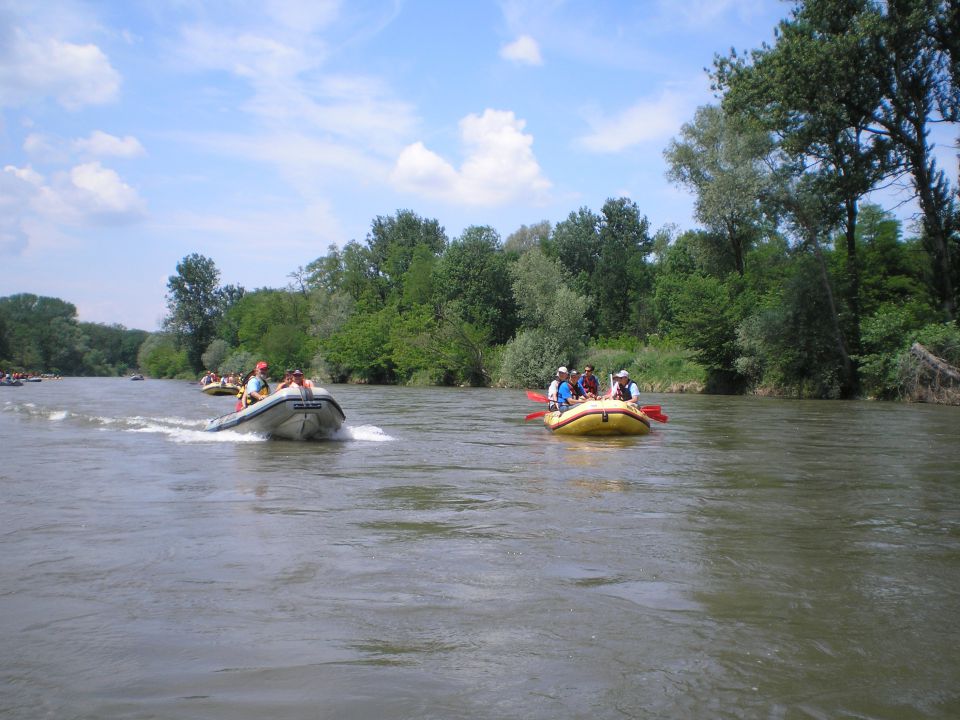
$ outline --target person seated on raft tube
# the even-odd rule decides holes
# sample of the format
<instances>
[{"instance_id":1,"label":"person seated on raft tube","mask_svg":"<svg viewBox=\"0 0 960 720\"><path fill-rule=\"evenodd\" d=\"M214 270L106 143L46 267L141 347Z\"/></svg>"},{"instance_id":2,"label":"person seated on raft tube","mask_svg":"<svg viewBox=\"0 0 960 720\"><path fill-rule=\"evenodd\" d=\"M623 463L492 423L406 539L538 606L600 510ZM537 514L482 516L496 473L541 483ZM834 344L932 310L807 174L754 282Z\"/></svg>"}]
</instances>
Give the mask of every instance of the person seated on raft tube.
<instances>
[{"instance_id":1,"label":"person seated on raft tube","mask_svg":"<svg viewBox=\"0 0 960 720\"><path fill-rule=\"evenodd\" d=\"M579 372L575 369L571 369L569 373L569 377L567 381L559 384L558 391L558 403L561 409L569 408L572 405L582 403L588 401L578 383L579 377Z\"/></svg>"},{"instance_id":2,"label":"person seated on raft tube","mask_svg":"<svg viewBox=\"0 0 960 720\"><path fill-rule=\"evenodd\" d=\"M290 387L293 383L293 369L287 369L285 371L283 380L279 383L276 389L278 391Z\"/></svg>"},{"instance_id":3,"label":"person seated on raft tube","mask_svg":"<svg viewBox=\"0 0 960 720\"><path fill-rule=\"evenodd\" d=\"M312 381L306 378L301 369L295 369L292 374L292 384L294 387L307 388L314 388Z\"/></svg>"},{"instance_id":4,"label":"person seated on raft tube","mask_svg":"<svg viewBox=\"0 0 960 720\"><path fill-rule=\"evenodd\" d=\"M597 399L600 395L599 388L599 380L593 373L593 369L592 365L586 365L583 375L579 378L579 387L585 397L589 400Z\"/></svg>"},{"instance_id":5,"label":"person seated on raft tube","mask_svg":"<svg viewBox=\"0 0 960 720\"><path fill-rule=\"evenodd\" d=\"M556 376L551 383L547 391L548 403L548 411L555 411L561 408L558 407L558 391L561 384L566 382L568 375L568 369L564 366L560 366L557 371Z\"/></svg>"},{"instance_id":6,"label":"person seated on raft tube","mask_svg":"<svg viewBox=\"0 0 960 720\"><path fill-rule=\"evenodd\" d=\"M254 375L249 379L244 388L242 402L244 407L249 406L263 399L269 395L270 389L267 383L268 364L262 361L257 364Z\"/></svg>"},{"instance_id":7,"label":"person seated on raft tube","mask_svg":"<svg viewBox=\"0 0 960 720\"><path fill-rule=\"evenodd\" d=\"M614 399L617 399L639 407L639 389L636 383L631 381L627 370L621 370L613 376L615 380L610 397Z\"/></svg>"}]
</instances>

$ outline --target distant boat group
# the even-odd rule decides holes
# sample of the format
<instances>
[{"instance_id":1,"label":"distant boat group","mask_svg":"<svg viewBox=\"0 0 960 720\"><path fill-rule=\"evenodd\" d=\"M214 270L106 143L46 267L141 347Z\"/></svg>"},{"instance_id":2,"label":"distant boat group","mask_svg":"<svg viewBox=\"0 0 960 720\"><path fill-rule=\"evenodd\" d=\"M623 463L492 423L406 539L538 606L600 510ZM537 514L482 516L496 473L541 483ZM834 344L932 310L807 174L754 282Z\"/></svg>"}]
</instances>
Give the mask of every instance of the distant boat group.
<instances>
[{"instance_id":1,"label":"distant boat group","mask_svg":"<svg viewBox=\"0 0 960 720\"><path fill-rule=\"evenodd\" d=\"M15 386L21 386L27 382L38 383L45 379L49 380L58 379L62 379L57 375L47 374L41 375L18 372L6 373L0 369L0 386L12 387Z\"/></svg>"}]
</instances>

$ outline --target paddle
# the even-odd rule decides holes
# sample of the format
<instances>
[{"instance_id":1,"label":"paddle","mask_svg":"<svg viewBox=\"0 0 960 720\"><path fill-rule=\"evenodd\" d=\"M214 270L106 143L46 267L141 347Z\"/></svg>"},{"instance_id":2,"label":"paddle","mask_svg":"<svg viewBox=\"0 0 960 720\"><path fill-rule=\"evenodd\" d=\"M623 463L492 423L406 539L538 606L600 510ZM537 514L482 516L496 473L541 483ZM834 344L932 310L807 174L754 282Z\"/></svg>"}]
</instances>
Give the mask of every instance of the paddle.
<instances>
[{"instance_id":1,"label":"paddle","mask_svg":"<svg viewBox=\"0 0 960 720\"><path fill-rule=\"evenodd\" d=\"M536 418L545 416L550 411L538 411L540 412L535 412L525 416L525 422Z\"/></svg>"},{"instance_id":2,"label":"paddle","mask_svg":"<svg viewBox=\"0 0 960 720\"><path fill-rule=\"evenodd\" d=\"M644 406L639 409L652 420L663 423L667 423L669 418L660 412L660 406Z\"/></svg>"},{"instance_id":3,"label":"paddle","mask_svg":"<svg viewBox=\"0 0 960 720\"><path fill-rule=\"evenodd\" d=\"M527 390L526 392L528 399L538 402L549 402L549 398L543 395Z\"/></svg>"}]
</instances>

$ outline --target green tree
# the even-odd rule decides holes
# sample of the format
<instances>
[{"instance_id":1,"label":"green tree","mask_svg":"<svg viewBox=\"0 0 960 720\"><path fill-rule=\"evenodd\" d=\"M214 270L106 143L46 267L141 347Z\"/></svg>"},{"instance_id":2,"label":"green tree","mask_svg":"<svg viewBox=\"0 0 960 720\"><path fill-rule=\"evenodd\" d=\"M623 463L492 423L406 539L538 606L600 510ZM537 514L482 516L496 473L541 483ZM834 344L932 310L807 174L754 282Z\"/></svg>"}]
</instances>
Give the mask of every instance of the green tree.
<instances>
[{"instance_id":1,"label":"green tree","mask_svg":"<svg viewBox=\"0 0 960 720\"><path fill-rule=\"evenodd\" d=\"M713 233L724 237L730 246L736 271L742 276L745 271L744 259L747 252L762 234L765 224L769 223L769 211L763 200L773 192L775 177L769 160L776 149L769 134L743 116L731 114L716 106L703 106L698 109L693 122L682 125L680 140L671 140L663 154L669 166L667 177L674 182L695 191L695 217Z\"/></svg>"},{"instance_id":2,"label":"green tree","mask_svg":"<svg viewBox=\"0 0 960 720\"><path fill-rule=\"evenodd\" d=\"M424 219L409 210L401 210L391 217L378 216L373 222L367 238L368 254L372 278L379 293L381 303L385 303L391 295L402 295L401 282L408 270L417 248L422 246L435 255L440 255L446 246L447 240L443 227L435 220Z\"/></svg>"},{"instance_id":3,"label":"green tree","mask_svg":"<svg viewBox=\"0 0 960 720\"><path fill-rule=\"evenodd\" d=\"M384 384L392 382L395 378L392 356L393 349L389 341L392 327L400 321L393 306L375 312L355 314L335 333L320 343L320 353L329 371L336 380L354 379L361 382Z\"/></svg>"},{"instance_id":4,"label":"green tree","mask_svg":"<svg viewBox=\"0 0 960 720\"><path fill-rule=\"evenodd\" d=\"M223 372L223 366L224 360L231 354L231 349L227 342L220 338L215 338L206 349L202 356L202 361L205 368L215 371Z\"/></svg>"},{"instance_id":5,"label":"green tree","mask_svg":"<svg viewBox=\"0 0 960 720\"><path fill-rule=\"evenodd\" d=\"M909 173L922 212L923 236L931 261L934 289L944 313L951 318L956 316L960 252L956 190L937 164L929 136L932 123L957 121L960 110L960 92L957 85L957 4L948 0L798 0L791 18L780 22L776 44L752 52L749 59L735 56L716 61L715 81L738 106L751 108L782 131L787 149L819 161L829 168L846 204L848 257L853 258L855 200L881 178ZM847 281L855 292L855 277ZM847 269L857 272L855 261Z\"/></svg>"},{"instance_id":6,"label":"green tree","mask_svg":"<svg viewBox=\"0 0 960 720\"><path fill-rule=\"evenodd\" d=\"M602 249L600 235L601 217L586 207L581 207L578 211L570 213L566 219L557 223L544 249L548 256L557 258L564 269L571 279L574 289L586 296L590 296L594 281L597 277ZM591 312L596 313L595 305Z\"/></svg>"},{"instance_id":7,"label":"green tree","mask_svg":"<svg viewBox=\"0 0 960 720\"><path fill-rule=\"evenodd\" d=\"M89 356L85 356L83 363L85 372L96 375L107 375L124 374L137 367L137 354L141 344L150 333L140 330L130 330L119 324L108 325L96 323L80 322L79 328L84 337L83 345L88 348Z\"/></svg>"},{"instance_id":8,"label":"green tree","mask_svg":"<svg viewBox=\"0 0 960 720\"><path fill-rule=\"evenodd\" d=\"M651 280L646 267L646 256L653 250L653 242L648 233L649 227L646 216L641 218L637 204L625 198L607 200L602 209L598 235L599 241L599 256L592 284L595 290L598 329L600 334L613 336L624 332L641 337L650 328L642 298L650 293Z\"/></svg>"},{"instance_id":9,"label":"green tree","mask_svg":"<svg viewBox=\"0 0 960 720\"><path fill-rule=\"evenodd\" d=\"M186 349L179 348L175 336L171 333L160 332L149 335L141 345L138 354L137 364L141 371L153 377L162 378L184 378L193 377L194 372L188 358Z\"/></svg>"},{"instance_id":10,"label":"green tree","mask_svg":"<svg viewBox=\"0 0 960 720\"><path fill-rule=\"evenodd\" d=\"M228 313L228 318L237 324L238 347L269 363L273 373L295 367L308 368L316 349L316 340L309 335L311 324L311 297L289 290L260 289L245 294Z\"/></svg>"},{"instance_id":11,"label":"green tree","mask_svg":"<svg viewBox=\"0 0 960 720\"><path fill-rule=\"evenodd\" d=\"M504 251L510 256L515 258L536 247L543 248L550 238L552 227L548 220L544 220L529 226L523 225L508 236L504 244Z\"/></svg>"},{"instance_id":12,"label":"green tree","mask_svg":"<svg viewBox=\"0 0 960 720\"><path fill-rule=\"evenodd\" d=\"M185 257L176 265L177 274L168 278L167 306L169 313L163 322L164 329L172 333L181 347L185 348L190 366L195 373L203 370L202 354L216 335L218 321L222 314L221 299L217 292L219 273L213 260L195 253Z\"/></svg>"},{"instance_id":13,"label":"green tree","mask_svg":"<svg viewBox=\"0 0 960 720\"><path fill-rule=\"evenodd\" d=\"M810 358L822 358L829 363L839 357L842 367L835 370L840 394L844 398L855 397L859 392L859 370L857 364L857 355L859 347L859 322L855 326L856 337L851 337L850 324L844 321L844 316L851 311L837 292L822 243L829 237L829 232L841 224L842 210L829 180L819 173L807 172L796 176L780 199L787 225L800 248L810 252L816 262L820 284L818 302L809 301L802 313L798 310L793 314L807 317L810 308L819 307L822 311L819 321L823 327L832 331L835 352L831 355L827 353L813 353ZM811 378L814 373L804 370L803 379Z\"/></svg>"},{"instance_id":14,"label":"green tree","mask_svg":"<svg viewBox=\"0 0 960 720\"><path fill-rule=\"evenodd\" d=\"M931 287L925 280L926 265L924 251L916 239L906 242L901 237L900 222L877 205L867 204L861 208L857 232L857 242L862 263L861 305L865 316L875 313L882 306L890 303L900 305L917 302L928 307L928 323L935 320L936 299L930 294Z\"/></svg>"},{"instance_id":15,"label":"green tree","mask_svg":"<svg viewBox=\"0 0 960 720\"><path fill-rule=\"evenodd\" d=\"M75 306L58 298L23 293L0 298L0 317L4 317L5 333L5 343L8 349L8 361L15 367L29 371L46 371L67 374L77 374L83 372L83 356L86 350L84 337L77 323Z\"/></svg>"},{"instance_id":16,"label":"green tree","mask_svg":"<svg viewBox=\"0 0 960 720\"><path fill-rule=\"evenodd\" d=\"M443 304L447 309L444 315L449 321L453 315L469 324L486 330L494 343L502 344L512 337L518 324L509 271L509 262L501 248L498 234L490 227L470 226L447 247L437 268L437 281Z\"/></svg>"},{"instance_id":17,"label":"green tree","mask_svg":"<svg viewBox=\"0 0 960 720\"><path fill-rule=\"evenodd\" d=\"M588 299L569 287L570 279L558 260L549 258L538 248L523 254L511 268L513 293L521 324L521 331L505 346L502 365L503 380L510 385L530 385L535 378L540 380L551 376L559 364L566 364L579 354L588 335Z\"/></svg>"}]
</instances>

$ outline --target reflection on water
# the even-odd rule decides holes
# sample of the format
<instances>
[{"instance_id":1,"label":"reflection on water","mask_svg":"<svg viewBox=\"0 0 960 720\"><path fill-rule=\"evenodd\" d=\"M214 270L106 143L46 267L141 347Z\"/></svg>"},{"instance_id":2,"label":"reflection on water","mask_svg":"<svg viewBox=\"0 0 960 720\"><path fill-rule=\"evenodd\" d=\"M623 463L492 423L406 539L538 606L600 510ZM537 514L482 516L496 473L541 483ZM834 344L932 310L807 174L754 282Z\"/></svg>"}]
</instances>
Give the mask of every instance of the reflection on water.
<instances>
[{"instance_id":1,"label":"reflection on water","mask_svg":"<svg viewBox=\"0 0 960 720\"><path fill-rule=\"evenodd\" d=\"M769 717L951 718L960 716L960 630L955 622L960 571L960 412L958 408L652 395L671 419L643 438L558 437L522 417L533 410L522 391L331 387L348 417L341 435L326 442L278 442L202 430L226 405L183 382L66 379L0 394L0 433L6 442L0 529L1 717L350 718Z\"/></svg>"}]
</instances>

